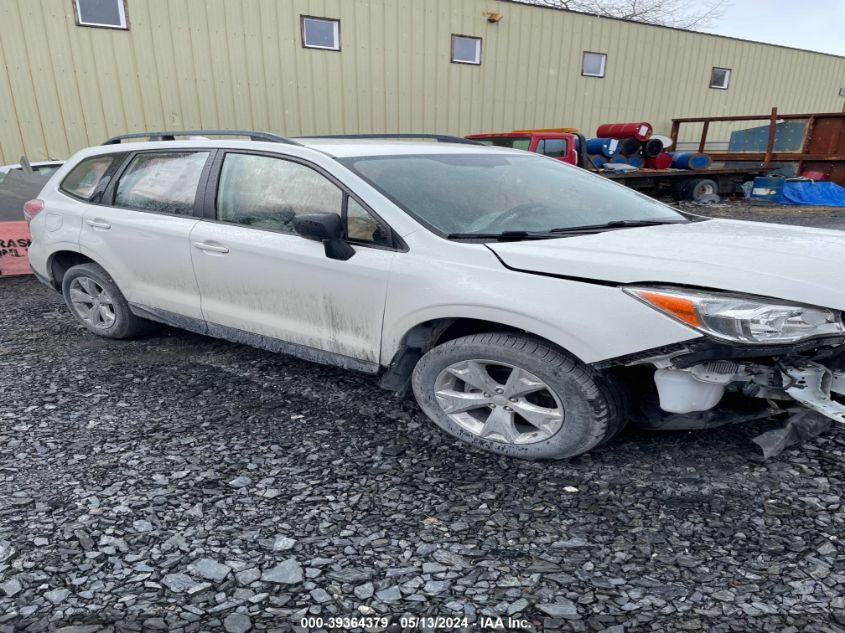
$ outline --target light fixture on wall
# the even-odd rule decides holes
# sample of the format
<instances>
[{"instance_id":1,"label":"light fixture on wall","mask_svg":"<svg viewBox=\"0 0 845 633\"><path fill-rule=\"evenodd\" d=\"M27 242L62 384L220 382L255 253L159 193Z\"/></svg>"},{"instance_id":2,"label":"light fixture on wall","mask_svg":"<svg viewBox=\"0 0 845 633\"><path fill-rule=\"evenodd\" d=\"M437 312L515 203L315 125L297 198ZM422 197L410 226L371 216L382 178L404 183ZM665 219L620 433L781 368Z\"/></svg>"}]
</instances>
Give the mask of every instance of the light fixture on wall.
<instances>
[{"instance_id":1,"label":"light fixture on wall","mask_svg":"<svg viewBox=\"0 0 845 633\"><path fill-rule=\"evenodd\" d=\"M493 12L485 12L481 14L486 17L489 23L497 23L501 21L503 17L503 15L499 13Z\"/></svg>"}]
</instances>

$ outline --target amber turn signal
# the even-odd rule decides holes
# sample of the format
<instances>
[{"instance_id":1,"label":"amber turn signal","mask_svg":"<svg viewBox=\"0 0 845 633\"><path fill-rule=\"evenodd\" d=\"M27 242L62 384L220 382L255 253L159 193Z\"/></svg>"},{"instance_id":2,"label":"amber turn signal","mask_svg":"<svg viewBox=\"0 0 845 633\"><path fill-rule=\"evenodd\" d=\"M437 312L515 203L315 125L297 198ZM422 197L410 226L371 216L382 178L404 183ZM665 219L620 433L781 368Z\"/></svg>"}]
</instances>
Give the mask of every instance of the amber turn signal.
<instances>
[{"instance_id":1,"label":"amber turn signal","mask_svg":"<svg viewBox=\"0 0 845 633\"><path fill-rule=\"evenodd\" d=\"M695 302L690 298L648 290L635 290L636 294L659 309L694 327L700 327L701 323L695 307Z\"/></svg>"}]
</instances>

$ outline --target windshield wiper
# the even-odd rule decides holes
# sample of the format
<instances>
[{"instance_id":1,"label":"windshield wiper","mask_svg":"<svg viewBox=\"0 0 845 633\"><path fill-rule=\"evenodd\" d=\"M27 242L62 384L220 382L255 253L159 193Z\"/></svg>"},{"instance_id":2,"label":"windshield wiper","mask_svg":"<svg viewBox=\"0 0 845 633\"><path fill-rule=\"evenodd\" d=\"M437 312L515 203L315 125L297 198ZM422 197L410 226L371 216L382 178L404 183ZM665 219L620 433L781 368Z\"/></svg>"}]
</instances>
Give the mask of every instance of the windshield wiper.
<instances>
[{"instance_id":1,"label":"windshield wiper","mask_svg":"<svg viewBox=\"0 0 845 633\"><path fill-rule=\"evenodd\" d=\"M497 233L451 233L446 235L447 239L495 239L501 241L516 241L526 239L546 239L553 238L558 236L549 231L539 232L516 230L510 230Z\"/></svg>"},{"instance_id":2,"label":"windshield wiper","mask_svg":"<svg viewBox=\"0 0 845 633\"><path fill-rule=\"evenodd\" d=\"M687 223L686 221L660 220L617 220L602 224L577 226L573 227L563 227L551 229L547 232L557 234L561 233L584 232L597 231L620 228L626 228L652 226L668 224L683 224Z\"/></svg>"}]
</instances>

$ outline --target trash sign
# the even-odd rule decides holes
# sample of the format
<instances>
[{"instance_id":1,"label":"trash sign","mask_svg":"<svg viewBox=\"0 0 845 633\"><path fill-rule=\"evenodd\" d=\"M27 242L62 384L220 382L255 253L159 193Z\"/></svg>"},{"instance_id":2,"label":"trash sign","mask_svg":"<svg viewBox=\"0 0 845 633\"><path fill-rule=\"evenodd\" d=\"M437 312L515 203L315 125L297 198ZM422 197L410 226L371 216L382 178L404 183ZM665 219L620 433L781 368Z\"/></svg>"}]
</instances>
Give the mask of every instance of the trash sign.
<instances>
[{"instance_id":1,"label":"trash sign","mask_svg":"<svg viewBox=\"0 0 845 633\"><path fill-rule=\"evenodd\" d=\"M31 237L26 221L9 221L0 223L0 276L31 274L28 257L28 249L31 242Z\"/></svg>"}]
</instances>

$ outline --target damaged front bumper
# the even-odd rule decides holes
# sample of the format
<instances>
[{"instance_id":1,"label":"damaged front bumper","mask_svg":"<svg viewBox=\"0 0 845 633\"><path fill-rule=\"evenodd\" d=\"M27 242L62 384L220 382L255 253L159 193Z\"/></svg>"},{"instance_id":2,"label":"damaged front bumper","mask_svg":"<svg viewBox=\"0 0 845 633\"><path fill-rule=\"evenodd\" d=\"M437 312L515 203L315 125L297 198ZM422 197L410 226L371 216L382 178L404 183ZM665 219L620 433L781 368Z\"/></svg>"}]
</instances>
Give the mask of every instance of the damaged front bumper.
<instances>
[{"instance_id":1,"label":"damaged front bumper","mask_svg":"<svg viewBox=\"0 0 845 633\"><path fill-rule=\"evenodd\" d=\"M833 371L823 365L809 361L798 365L782 365L780 369L785 392L798 402L834 421L845 424L845 406L830 397L834 393L845 397L845 371Z\"/></svg>"},{"instance_id":2,"label":"damaged front bumper","mask_svg":"<svg viewBox=\"0 0 845 633\"><path fill-rule=\"evenodd\" d=\"M775 454L785 446L802 441L830 428L832 423L845 425L845 343L840 338L805 342L795 346L762 349L751 346L732 346L706 341L698 346L686 349L660 350L654 355L640 355L620 364L626 367L653 368L653 387L642 391L641 409L644 427L655 429L690 429L707 428L789 414L788 422L779 429L765 433L755 440L767 456Z\"/></svg>"}]
</instances>

